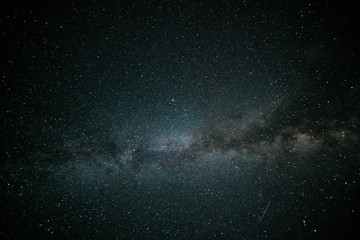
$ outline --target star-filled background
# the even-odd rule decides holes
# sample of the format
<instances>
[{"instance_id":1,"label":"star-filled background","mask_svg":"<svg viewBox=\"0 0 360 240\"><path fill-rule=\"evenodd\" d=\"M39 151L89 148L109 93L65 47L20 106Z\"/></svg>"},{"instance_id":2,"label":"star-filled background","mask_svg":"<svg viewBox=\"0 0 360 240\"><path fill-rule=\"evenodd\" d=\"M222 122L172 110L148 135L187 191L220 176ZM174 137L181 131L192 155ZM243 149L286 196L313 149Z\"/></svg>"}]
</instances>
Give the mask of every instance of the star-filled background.
<instances>
[{"instance_id":1,"label":"star-filled background","mask_svg":"<svg viewBox=\"0 0 360 240\"><path fill-rule=\"evenodd\" d=\"M151 1L66 1L5 1L1 3L0 28L1 90L0 235L1 239L294 239L357 239L360 205L360 166L359 133L360 99L359 95L360 59L360 4L355 1Z\"/></svg>"}]
</instances>

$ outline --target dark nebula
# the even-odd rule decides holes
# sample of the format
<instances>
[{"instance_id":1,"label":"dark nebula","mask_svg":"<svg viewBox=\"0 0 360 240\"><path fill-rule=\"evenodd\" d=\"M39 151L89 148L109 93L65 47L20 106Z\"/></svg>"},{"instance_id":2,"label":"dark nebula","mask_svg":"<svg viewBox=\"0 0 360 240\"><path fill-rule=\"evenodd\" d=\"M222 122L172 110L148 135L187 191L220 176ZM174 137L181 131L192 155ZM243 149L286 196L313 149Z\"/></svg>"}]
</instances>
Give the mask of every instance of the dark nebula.
<instances>
[{"instance_id":1,"label":"dark nebula","mask_svg":"<svg viewBox=\"0 0 360 240\"><path fill-rule=\"evenodd\" d=\"M0 202L1 212L0 239L349 239L358 239L360 203L360 46L360 4L356 1L214 1L66 1L3 1L0 7L1 125Z\"/></svg>"}]
</instances>

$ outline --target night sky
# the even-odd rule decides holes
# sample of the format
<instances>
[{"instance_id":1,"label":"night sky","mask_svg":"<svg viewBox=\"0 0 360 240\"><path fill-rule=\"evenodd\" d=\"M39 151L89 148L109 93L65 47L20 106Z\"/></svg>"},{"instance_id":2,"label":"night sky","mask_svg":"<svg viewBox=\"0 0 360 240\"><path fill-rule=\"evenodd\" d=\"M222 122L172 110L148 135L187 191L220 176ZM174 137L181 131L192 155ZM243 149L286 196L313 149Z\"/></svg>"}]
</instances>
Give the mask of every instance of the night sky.
<instances>
[{"instance_id":1,"label":"night sky","mask_svg":"<svg viewBox=\"0 0 360 240\"><path fill-rule=\"evenodd\" d=\"M358 239L360 214L360 4L356 1L176 1L79 1L1 1L0 10L0 103L1 158L0 168L0 239Z\"/></svg>"}]
</instances>

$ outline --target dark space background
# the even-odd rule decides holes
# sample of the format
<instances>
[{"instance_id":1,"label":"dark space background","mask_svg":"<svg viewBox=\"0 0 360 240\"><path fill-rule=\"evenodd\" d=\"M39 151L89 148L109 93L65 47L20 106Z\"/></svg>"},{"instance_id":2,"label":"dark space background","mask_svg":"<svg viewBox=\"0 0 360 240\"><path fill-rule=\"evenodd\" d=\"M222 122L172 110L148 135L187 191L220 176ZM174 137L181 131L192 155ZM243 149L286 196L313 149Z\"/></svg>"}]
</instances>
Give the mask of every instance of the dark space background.
<instances>
[{"instance_id":1,"label":"dark space background","mask_svg":"<svg viewBox=\"0 0 360 240\"><path fill-rule=\"evenodd\" d=\"M0 182L0 239L354 239L359 237L360 185L359 115L360 111L359 79L360 73L360 4L356 1L123 1L1 1L0 20L1 113L0 118L1 143Z\"/></svg>"}]
</instances>

